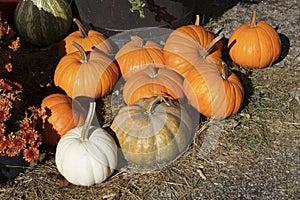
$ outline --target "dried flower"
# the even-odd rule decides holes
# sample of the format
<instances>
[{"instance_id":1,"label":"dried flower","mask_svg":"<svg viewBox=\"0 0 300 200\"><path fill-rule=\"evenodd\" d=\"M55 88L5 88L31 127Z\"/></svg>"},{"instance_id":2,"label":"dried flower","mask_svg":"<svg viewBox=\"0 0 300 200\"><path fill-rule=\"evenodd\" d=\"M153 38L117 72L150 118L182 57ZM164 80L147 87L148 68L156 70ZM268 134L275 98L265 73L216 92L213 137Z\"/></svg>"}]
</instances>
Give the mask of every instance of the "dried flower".
<instances>
[{"instance_id":1,"label":"dried flower","mask_svg":"<svg viewBox=\"0 0 300 200\"><path fill-rule=\"evenodd\" d=\"M30 106L25 111L21 109L21 103L22 85L17 82L13 82L7 79L0 79L0 155L14 156L22 154L24 159L29 162L35 162L39 157L39 152L38 147L42 144L42 140L41 136L35 128L38 120L41 115L41 109L34 106Z\"/></svg>"},{"instance_id":2,"label":"dried flower","mask_svg":"<svg viewBox=\"0 0 300 200\"><path fill-rule=\"evenodd\" d=\"M39 156L39 152L38 148L34 147L30 147L27 149L25 149L23 155L24 155L24 159L28 162L32 162L36 160L36 158L37 160Z\"/></svg>"},{"instance_id":3,"label":"dried flower","mask_svg":"<svg viewBox=\"0 0 300 200\"><path fill-rule=\"evenodd\" d=\"M15 37L15 31L11 28L7 22L2 20L1 15L0 16L0 75L2 71L2 70L6 70L8 72L12 71L12 65L11 61L12 53L16 51L20 48L20 39L19 37Z\"/></svg>"}]
</instances>

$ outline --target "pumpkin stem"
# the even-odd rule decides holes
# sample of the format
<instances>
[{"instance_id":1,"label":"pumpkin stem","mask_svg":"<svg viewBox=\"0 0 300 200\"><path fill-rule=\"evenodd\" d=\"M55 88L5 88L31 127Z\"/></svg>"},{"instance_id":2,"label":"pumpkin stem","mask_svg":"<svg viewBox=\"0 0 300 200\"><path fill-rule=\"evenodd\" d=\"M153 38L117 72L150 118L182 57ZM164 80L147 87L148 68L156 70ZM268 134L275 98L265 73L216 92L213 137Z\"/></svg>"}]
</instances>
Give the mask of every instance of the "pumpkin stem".
<instances>
[{"instance_id":1,"label":"pumpkin stem","mask_svg":"<svg viewBox=\"0 0 300 200\"><path fill-rule=\"evenodd\" d=\"M157 96L155 99L150 102L146 110L146 113L150 113L148 114L152 113L154 106L156 103L164 101L162 102L165 102L169 107L170 105L163 96Z\"/></svg>"},{"instance_id":2,"label":"pumpkin stem","mask_svg":"<svg viewBox=\"0 0 300 200\"><path fill-rule=\"evenodd\" d=\"M76 24L79 29L81 39L82 38L87 38L88 36L88 31L80 21L76 18L73 19L73 20Z\"/></svg>"},{"instance_id":3,"label":"pumpkin stem","mask_svg":"<svg viewBox=\"0 0 300 200\"><path fill-rule=\"evenodd\" d=\"M198 15L196 15L196 17L194 25L199 26L200 24L200 16Z\"/></svg>"},{"instance_id":4,"label":"pumpkin stem","mask_svg":"<svg viewBox=\"0 0 300 200\"><path fill-rule=\"evenodd\" d=\"M89 136L88 134L91 124L92 121L95 113L96 103L94 102L90 102L90 106L89 109L85 122L83 126L82 134L81 137L82 135L82 140L84 141L88 141Z\"/></svg>"},{"instance_id":5,"label":"pumpkin stem","mask_svg":"<svg viewBox=\"0 0 300 200\"><path fill-rule=\"evenodd\" d=\"M221 76L222 76L223 79L226 80L228 79L229 73L228 67L225 63L225 65L223 65L223 68L224 70Z\"/></svg>"},{"instance_id":6,"label":"pumpkin stem","mask_svg":"<svg viewBox=\"0 0 300 200\"><path fill-rule=\"evenodd\" d=\"M153 68L153 65L149 65L147 66L150 72L149 77L152 78L156 78L157 76L157 70L154 66Z\"/></svg>"},{"instance_id":7,"label":"pumpkin stem","mask_svg":"<svg viewBox=\"0 0 300 200\"><path fill-rule=\"evenodd\" d=\"M131 41L134 41L135 42L137 47L140 48L142 48L145 44L145 42L141 37L137 36L132 36L130 37Z\"/></svg>"},{"instance_id":8,"label":"pumpkin stem","mask_svg":"<svg viewBox=\"0 0 300 200\"><path fill-rule=\"evenodd\" d=\"M255 28L256 26L256 11L253 11L252 14L252 16L250 24L250 28Z\"/></svg>"},{"instance_id":9,"label":"pumpkin stem","mask_svg":"<svg viewBox=\"0 0 300 200\"><path fill-rule=\"evenodd\" d=\"M218 42L225 36L222 34L219 35L210 42L204 50L200 50L199 53L201 57L205 59L212 51L217 43Z\"/></svg>"},{"instance_id":10,"label":"pumpkin stem","mask_svg":"<svg viewBox=\"0 0 300 200\"><path fill-rule=\"evenodd\" d=\"M87 63L88 61L87 56L85 51L81 45L74 41L72 41L72 45L78 49L81 55L82 59L79 61L82 63Z\"/></svg>"}]
</instances>

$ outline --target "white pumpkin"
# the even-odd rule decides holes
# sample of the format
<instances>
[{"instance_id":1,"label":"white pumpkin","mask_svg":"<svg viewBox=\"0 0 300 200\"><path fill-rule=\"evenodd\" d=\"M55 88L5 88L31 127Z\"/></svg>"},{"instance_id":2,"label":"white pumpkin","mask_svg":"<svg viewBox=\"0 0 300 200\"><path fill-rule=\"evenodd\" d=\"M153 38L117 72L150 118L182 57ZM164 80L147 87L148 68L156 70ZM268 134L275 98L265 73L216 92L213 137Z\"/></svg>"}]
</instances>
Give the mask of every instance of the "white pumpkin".
<instances>
[{"instance_id":1,"label":"white pumpkin","mask_svg":"<svg viewBox=\"0 0 300 200\"><path fill-rule=\"evenodd\" d=\"M56 151L55 160L58 171L71 183L76 185L89 186L97 183L101 183L109 177L117 167L117 146L114 140L104 129L94 126L90 126L95 112L95 102L90 103L90 108L84 125L70 130L59 140Z\"/></svg>"}]
</instances>

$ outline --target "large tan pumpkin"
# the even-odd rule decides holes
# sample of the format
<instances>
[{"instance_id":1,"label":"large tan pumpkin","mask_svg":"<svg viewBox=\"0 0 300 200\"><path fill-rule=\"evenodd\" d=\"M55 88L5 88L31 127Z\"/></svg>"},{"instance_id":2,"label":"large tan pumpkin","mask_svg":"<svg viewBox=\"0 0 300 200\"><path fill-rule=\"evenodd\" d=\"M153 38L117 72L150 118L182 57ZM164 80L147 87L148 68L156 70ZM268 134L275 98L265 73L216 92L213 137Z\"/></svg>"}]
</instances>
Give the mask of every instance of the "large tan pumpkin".
<instances>
[{"instance_id":1,"label":"large tan pumpkin","mask_svg":"<svg viewBox=\"0 0 300 200\"><path fill-rule=\"evenodd\" d=\"M112 123L111 128L116 134L120 146L124 155L127 160L146 168L153 168L163 166L173 161L185 151L191 143L194 133L191 119L185 108L176 103L164 101L162 97L158 97L152 98L141 99L133 105L122 107Z\"/></svg>"}]
</instances>

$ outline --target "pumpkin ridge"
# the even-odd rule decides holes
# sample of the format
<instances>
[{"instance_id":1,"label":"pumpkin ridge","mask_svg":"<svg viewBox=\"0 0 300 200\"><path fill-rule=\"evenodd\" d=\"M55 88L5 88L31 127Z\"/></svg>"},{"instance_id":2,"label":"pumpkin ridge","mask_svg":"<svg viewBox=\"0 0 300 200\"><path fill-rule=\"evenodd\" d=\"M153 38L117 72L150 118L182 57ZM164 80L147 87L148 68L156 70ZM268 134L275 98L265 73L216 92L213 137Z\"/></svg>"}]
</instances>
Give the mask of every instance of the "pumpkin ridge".
<instances>
[{"instance_id":1,"label":"pumpkin ridge","mask_svg":"<svg viewBox=\"0 0 300 200\"><path fill-rule=\"evenodd\" d=\"M269 54L268 56L269 60L268 62L272 64L276 60L278 56L270 51L270 49L276 49L274 42L276 41L272 40L272 38L276 36L270 34L274 31L272 27L271 28L270 30L269 27L270 29L269 25L268 24L264 24L264 29L257 29L262 32L259 34L264 35L265 40L270 42L268 46L267 45L267 50L264 52ZM266 28L269 29L268 31L265 30ZM280 53L281 52L277 53L279 55ZM261 44L262 46L262 43Z\"/></svg>"},{"instance_id":2,"label":"pumpkin ridge","mask_svg":"<svg viewBox=\"0 0 300 200\"><path fill-rule=\"evenodd\" d=\"M88 153L90 153L91 157L90 159L92 158L99 163L103 164L101 165L107 165L104 163L109 163L108 166L111 166L112 162L111 164L110 159L108 159L108 156L104 156L100 154L101 153L103 154L105 152L113 152L114 150L114 148L110 145L109 144L109 140L106 138L98 138L101 139L101 148L99 145L99 140L95 141L93 140L89 140L90 144L89 142L88 145L86 141L82 141L83 146L84 146ZM91 152L95 152L95 148L97 152L100 152L96 157L95 155ZM101 156L101 158L98 158L97 156ZM103 136L105 137L104 133ZM92 146L93 150L91 148ZM109 150L106 149L109 148ZM99 169L94 169L97 170ZM92 138L92 135L91 136Z\"/></svg>"}]
</instances>

